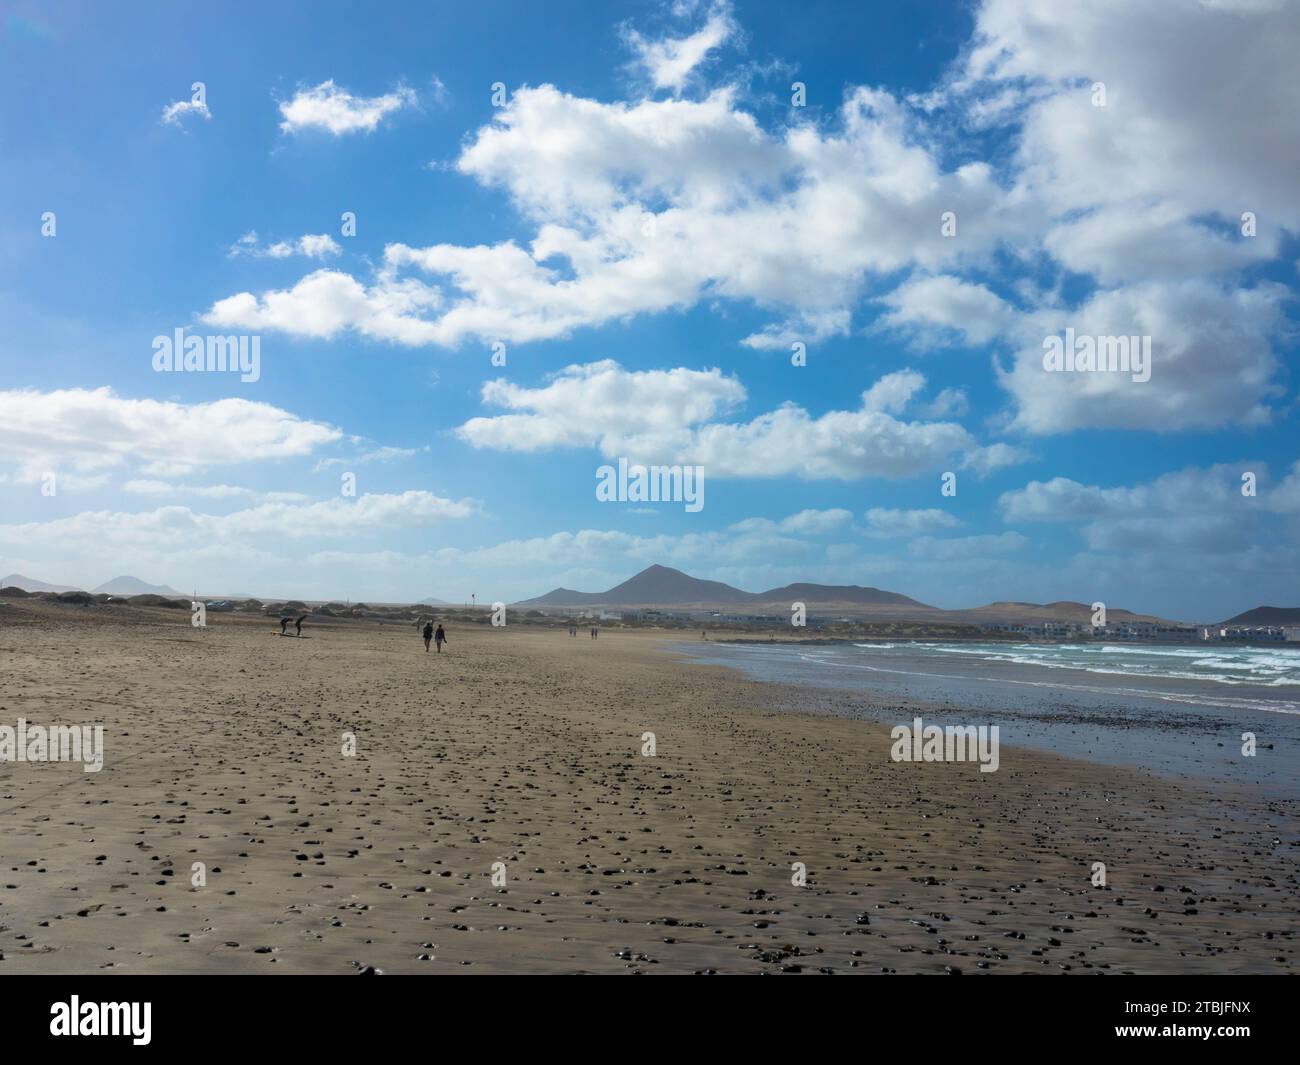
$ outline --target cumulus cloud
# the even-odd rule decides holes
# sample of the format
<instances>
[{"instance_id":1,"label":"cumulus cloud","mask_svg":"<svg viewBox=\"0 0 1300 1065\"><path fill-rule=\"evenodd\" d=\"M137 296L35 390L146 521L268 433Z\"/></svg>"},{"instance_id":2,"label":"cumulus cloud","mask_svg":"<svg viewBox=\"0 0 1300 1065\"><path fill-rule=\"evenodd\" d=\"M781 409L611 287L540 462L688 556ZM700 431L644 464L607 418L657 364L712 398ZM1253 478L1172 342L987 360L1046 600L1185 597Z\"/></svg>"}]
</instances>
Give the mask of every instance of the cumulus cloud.
<instances>
[{"instance_id":1,"label":"cumulus cloud","mask_svg":"<svg viewBox=\"0 0 1300 1065\"><path fill-rule=\"evenodd\" d=\"M218 302L209 313L232 323L326 337L346 327L399 343L456 346L467 337L521 341L553 338L628 316L691 307L704 296L752 302L775 311L778 320L744 340L752 347L772 347L844 333L866 277L916 263L940 265L979 256L1024 227L1023 212L1001 211L1003 197L987 165L974 163L947 172L923 145L909 110L885 91L854 89L840 111L836 130L799 126L768 134L725 88L701 98L602 103L544 86L520 88L467 143L455 165L462 174L504 191L536 231L530 244L389 246L373 281L333 275L329 292L346 296L337 315L314 277L285 292L242 293ZM951 207L966 218L963 242L946 241L938 232L938 215ZM378 322L377 308L396 306L396 318ZM307 303L312 307L296 315L274 311Z\"/></svg>"},{"instance_id":2,"label":"cumulus cloud","mask_svg":"<svg viewBox=\"0 0 1300 1065\"><path fill-rule=\"evenodd\" d=\"M1270 343L1281 327L1286 290L1277 284L1227 289L1205 281L1151 282L1101 291L1074 309L1037 312L1017 333L1021 344L1008 369L999 368L999 380L1016 401L1015 425L1032 433L1047 434L1094 427L1163 431L1224 426L1233 424L1262 425L1274 417L1268 403L1284 391L1275 380L1278 364ZM1150 337L1150 381L1134 381L1131 374L1115 372L1047 372L1043 365L1044 339L1064 332L1072 327L1076 335Z\"/></svg>"},{"instance_id":3,"label":"cumulus cloud","mask_svg":"<svg viewBox=\"0 0 1300 1065\"><path fill-rule=\"evenodd\" d=\"M908 331L923 347L945 342L978 345L996 340L1010 348L1009 365L997 364L998 379L1017 404L1012 421L1016 428L1035 434L1063 433L1088 426L1162 431L1269 422L1273 415L1268 402L1284 392L1275 380L1279 363L1271 345L1283 326L1282 307L1289 294L1282 285L1263 283L1248 288L1226 286L1214 280L1155 280L1098 290L1075 306L1043 305L1020 311L985 287L948 276L911 279L882 299L890 308L880 325ZM1044 340L1062 334L1069 327L1078 336L1151 337L1151 380L1136 383L1127 372L1050 372L1044 369Z\"/></svg>"},{"instance_id":4,"label":"cumulus cloud","mask_svg":"<svg viewBox=\"0 0 1300 1065\"><path fill-rule=\"evenodd\" d=\"M945 275L913 277L880 299L890 310L878 320L878 327L899 329L916 337L921 348L943 346L955 337L965 344L981 345L1012 330L1016 321L1016 314L1012 307L985 286Z\"/></svg>"},{"instance_id":5,"label":"cumulus cloud","mask_svg":"<svg viewBox=\"0 0 1300 1065\"><path fill-rule=\"evenodd\" d=\"M293 134L312 129L323 130L335 136L361 131L372 132L387 115L416 104L417 98L413 90L402 86L388 94L372 97L355 96L329 79L312 88L300 89L290 100L280 103L279 109L283 119L280 125L282 131Z\"/></svg>"},{"instance_id":6,"label":"cumulus cloud","mask_svg":"<svg viewBox=\"0 0 1300 1065\"><path fill-rule=\"evenodd\" d=\"M1000 496L998 505L1006 522L1046 522L1078 524L1088 547L1094 550L1127 551L1135 555L1160 549L1219 554L1245 549L1279 533L1274 512L1287 512L1293 499L1292 471L1276 488L1267 488L1268 467L1262 462L1246 461L1237 465L1221 464L1206 468L1191 467L1162 475L1144 484L1109 487L1085 484L1060 476L1045 482L1036 481ZM1258 482L1258 496L1242 494L1242 473L1254 473Z\"/></svg>"},{"instance_id":7,"label":"cumulus cloud","mask_svg":"<svg viewBox=\"0 0 1300 1065\"><path fill-rule=\"evenodd\" d=\"M863 395L863 409L882 411L890 413L901 413L925 386L925 376L911 369L887 374L874 383Z\"/></svg>"},{"instance_id":8,"label":"cumulus cloud","mask_svg":"<svg viewBox=\"0 0 1300 1065\"><path fill-rule=\"evenodd\" d=\"M280 332L327 340L350 328L370 338L412 345L432 343L436 341L436 326L417 315L439 305L442 299L437 290L418 284L365 287L346 273L321 268L300 280L291 289L269 291L260 298L246 292L218 301L201 319L207 324L224 328Z\"/></svg>"},{"instance_id":9,"label":"cumulus cloud","mask_svg":"<svg viewBox=\"0 0 1300 1065\"><path fill-rule=\"evenodd\" d=\"M473 446L502 450L539 451L562 447L596 447L605 458L626 457L638 462L703 464L709 476L857 479L868 476L901 477L937 468L955 457L964 465L985 471L1021 460L1018 451L1003 444L985 448L957 423L910 421L896 416L925 384L924 377L911 371L887 376L863 393L859 410L833 410L816 417L792 402L744 422L720 422L712 419L740 405L747 396L741 383L714 370L627 371L611 360L560 370L541 388L528 388L502 379L487 383L481 392L486 403L510 408L515 413L470 419L456 433Z\"/></svg>"},{"instance_id":10,"label":"cumulus cloud","mask_svg":"<svg viewBox=\"0 0 1300 1065\"><path fill-rule=\"evenodd\" d=\"M1270 122L1243 117L1242 100L1256 117L1295 113L1300 104L1300 69L1293 60L1300 45L1300 26L1293 4L1208 4L1195 0L1104 0L1086 5L1061 5L1050 0L985 0L976 13L975 38L953 90L977 98L1008 89L1022 91L1018 169L1023 187L1046 200L1065 225L1071 212L1144 205L1172 209L1188 223L1207 215L1235 222L1248 209L1273 225L1300 231L1300 204L1294 194L1294 175L1300 171L1300 141L1278 135ZM1099 80L1106 87L1106 107L1094 107L1092 85ZM1155 220L1162 242L1170 215L1160 214ZM1151 228L1134 214L1138 229Z\"/></svg>"},{"instance_id":11,"label":"cumulus cloud","mask_svg":"<svg viewBox=\"0 0 1300 1065\"><path fill-rule=\"evenodd\" d=\"M483 402L520 413L474 418L460 426L456 435L475 447L519 451L541 451L558 447L599 446L605 455L629 455L647 445L654 449L686 441L690 426L708 420L741 404L747 396L741 383L716 369L699 371L682 368L648 371L627 371L611 359L588 364L570 366L550 376L545 386L530 389L500 378L486 383L482 389ZM647 462L656 456L644 455Z\"/></svg>"},{"instance_id":12,"label":"cumulus cloud","mask_svg":"<svg viewBox=\"0 0 1300 1065\"><path fill-rule=\"evenodd\" d=\"M272 405L235 398L195 404L121 397L108 387L96 389L32 390L0 390L0 460L15 467L21 480L35 480L43 471L67 468L87 474L136 465L152 476L169 476L197 469L264 460L269 453L281 457L304 456L342 436L340 430L323 423L304 420Z\"/></svg>"},{"instance_id":13,"label":"cumulus cloud","mask_svg":"<svg viewBox=\"0 0 1300 1065\"><path fill-rule=\"evenodd\" d=\"M691 75L710 53L727 41L736 31L729 4L719 3L712 8L704 25L695 32L685 36L649 39L632 29L627 34L628 42L655 88L680 92Z\"/></svg>"},{"instance_id":14,"label":"cumulus cloud","mask_svg":"<svg viewBox=\"0 0 1300 1065\"><path fill-rule=\"evenodd\" d=\"M521 87L464 144L454 166L460 174L509 197L527 234L485 245L391 243L370 276L320 269L285 289L239 292L211 304L205 322L329 339L348 333L409 346L550 340L639 315L689 309L704 300L756 307L770 319L737 341L753 349L779 349L850 334L866 299L884 308L875 327L905 332L918 347L998 345L999 381L1011 401L1008 423L1033 435L1093 428L1174 430L1260 424L1273 417L1283 289L1242 276L1274 258L1300 223L1293 176L1300 171L1300 141L1242 116L1241 99L1260 115L1300 111L1300 24L1289 5L1199 3L1195 0L1107 0L1064 8L1053 0L986 0L975 10L976 34L936 92L903 99L879 88L851 87L828 120L766 128L729 86L691 98L595 101L547 84ZM1153 380L1134 386L1115 375L1044 374L1041 339L1067 326L1100 334L1153 336ZM726 7L688 36L633 40L657 84L679 90L731 31ZM996 134L970 152L951 152L951 130ZM952 391L931 416L958 416L967 401ZM983 279L1004 265L1002 295ZM1105 107L1094 106L1093 82L1105 83ZM951 211L957 234L945 237L939 222ZM1253 238L1241 232L1247 211L1258 220Z\"/></svg>"}]
</instances>

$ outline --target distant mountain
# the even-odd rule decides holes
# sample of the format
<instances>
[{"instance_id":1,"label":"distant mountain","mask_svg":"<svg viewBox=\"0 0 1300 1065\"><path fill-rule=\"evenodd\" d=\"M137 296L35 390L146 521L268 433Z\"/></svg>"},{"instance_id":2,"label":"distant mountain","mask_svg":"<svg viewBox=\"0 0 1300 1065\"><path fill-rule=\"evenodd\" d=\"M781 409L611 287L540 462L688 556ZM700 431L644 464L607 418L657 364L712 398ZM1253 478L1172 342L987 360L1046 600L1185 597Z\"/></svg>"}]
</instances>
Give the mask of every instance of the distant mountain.
<instances>
[{"instance_id":1,"label":"distant mountain","mask_svg":"<svg viewBox=\"0 0 1300 1065\"><path fill-rule=\"evenodd\" d=\"M1300 607L1282 607L1260 606L1237 615L1221 624L1228 625L1266 626L1300 625Z\"/></svg>"},{"instance_id":2,"label":"distant mountain","mask_svg":"<svg viewBox=\"0 0 1300 1065\"><path fill-rule=\"evenodd\" d=\"M103 594L125 596L148 594L167 596L179 596L183 594L167 586L152 585L132 576L119 576L99 586L93 590L93 594Z\"/></svg>"},{"instance_id":3,"label":"distant mountain","mask_svg":"<svg viewBox=\"0 0 1300 1065\"><path fill-rule=\"evenodd\" d=\"M627 603L661 603L666 604L689 603L735 603L752 601L753 595L721 582L694 578L681 571L659 565L653 565L603 594L612 602Z\"/></svg>"},{"instance_id":4,"label":"distant mountain","mask_svg":"<svg viewBox=\"0 0 1300 1065\"><path fill-rule=\"evenodd\" d=\"M623 606L716 605L747 603L757 600L754 595L720 582L693 578L679 570L659 565L652 565L628 580L604 592L588 593L559 588L543 596L521 602L518 606L581 606L594 605Z\"/></svg>"},{"instance_id":5,"label":"distant mountain","mask_svg":"<svg viewBox=\"0 0 1300 1065\"><path fill-rule=\"evenodd\" d=\"M928 611L935 609L905 596L869 587L797 583L759 593L747 592L721 582L695 578L679 570L659 565L652 565L628 580L603 592L582 592L560 587L542 596L522 602L518 606L682 606L717 607L740 606L778 608L787 612L792 602L800 601L810 604L892 607Z\"/></svg>"},{"instance_id":6,"label":"distant mountain","mask_svg":"<svg viewBox=\"0 0 1300 1065\"><path fill-rule=\"evenodd\" d=\"M602 592L583 592L560 587L542 596L520 602L516 606L533 608L606 607L691 607L700 610L771 615L789 612L793 603L800 602L825 616L852 616L871 621L910 621L949 624L981 625L1007 623L1030 624L1051 621L1090 622L1093 611L1089 604L1065 601L1042 604L1014 602L997 602L974 609L942 610L898 593L855 585L838 586L799 582L757 593L743 591L725 583L695 578L678 570L654 564L623 583ZM1107 610L1108 621L1165 621L1153 616L1116 608Z\"/></svg>"},{"instance_id":7,"label":"distant mountain","mask_svg":"<svg viewBox=\"0 0 1300 1065\"><path fill-rule=\"evenodd\" d=\"M984 606L956 612L993 620L1065 620L1083 623L1090 622L1094 611L1090 604L1072 601L1057 601L1046 604L1010 601L999 601ZM1153 615L1143 614L1116 607L1106 607L1106 617L1108 621L1154 621L1163 622L1167 620Z\"/></svg>"},{"instance_id":8,"label":"distant mountain","mask_svg":"<svg viewBox=\"0 0 1300 1065\"><path fill-rule=\"evenodd\" d=\"M754 600L764 602L779 602L787 605L797 601L806 603L851 604L904 607L912 607L924 610L936 609L903 595L874 588L853 585L839 586L808 583L795 583L754 595Z\"/></svg>"},{"instance_id":9,"label":"distant mountain","mask_svg":"<svg viewBox=\"0 0 1300 1065\"><path fill-rule=\"evenodd\" d=\"M555 606L584 605L603 601L602 595L598 593L586 593L561 587L541 596L522 601L514 605L521 606Z\"/></svg>"},{"instance_id":10,"label":"distant mountain","mask_svg":"<svg viewBox=\"0 0 1300 1065\"><path fill-rule=\"evenodd\" d=\"M1090 625L1094 612L1092 606L1081 602L1060 601L1044 604L1009 601L1000 601L976 608L945 612L948 619L967 624L985 625L990 624L1033 624L1051 621L1071 622L1082 625ZM1173 626L1181 623L1159 616L1108 606L1104 617L1109 624L1136 622L1150 622L1165 626Z\"/></svg>"},{"instance_id":11,"label":"distant mountain","mask_svg":"<svg viewBox=\"0 0 1300 1065\"><path fill-rule=\"evenodd\" d=\"M72 586L55 585L14 573L0 579L0 587L16 587L29 592L45 592L60 593L83 590Z\"/></svg>"},{"instance_id":12,"label":"distant mountain","mask_svg":"<svg viewBox=\"0 0 1300 1065\"><path fill-rule=\"evenodd\" d=\"M431 597L420 600L417 605L432 605L436 606L445 605L453 605L446 601L436 598Z\"/></svg>"}]
</instances>

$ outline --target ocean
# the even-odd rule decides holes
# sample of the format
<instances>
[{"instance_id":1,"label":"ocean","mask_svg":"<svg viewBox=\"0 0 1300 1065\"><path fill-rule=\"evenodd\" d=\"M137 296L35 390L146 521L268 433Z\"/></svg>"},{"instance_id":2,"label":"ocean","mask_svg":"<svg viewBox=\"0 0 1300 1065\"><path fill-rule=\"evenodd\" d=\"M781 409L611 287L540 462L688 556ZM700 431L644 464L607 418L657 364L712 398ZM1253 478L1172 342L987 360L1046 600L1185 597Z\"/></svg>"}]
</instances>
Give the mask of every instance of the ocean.
<instances>
[{"instance_id":1,"label":"ocean","mask_svg":"<svg viewBox=\"0 0 1300 1065\"><path fill-rule=\"evenodd\" d=\"M1001 743L1200 780L1243 785L1270 795L1300 798L1300 648L1095 643L1091 644L990 643L915 641L811 644L680 642L677 649L696 661L735 668L753 679L858 694L837 711L890 725L912 723L914 702L923 703L925 723L999 725ZM1256 755L1243 756L1243 733L1255 735Z\"/></svg>"}]
</instances>

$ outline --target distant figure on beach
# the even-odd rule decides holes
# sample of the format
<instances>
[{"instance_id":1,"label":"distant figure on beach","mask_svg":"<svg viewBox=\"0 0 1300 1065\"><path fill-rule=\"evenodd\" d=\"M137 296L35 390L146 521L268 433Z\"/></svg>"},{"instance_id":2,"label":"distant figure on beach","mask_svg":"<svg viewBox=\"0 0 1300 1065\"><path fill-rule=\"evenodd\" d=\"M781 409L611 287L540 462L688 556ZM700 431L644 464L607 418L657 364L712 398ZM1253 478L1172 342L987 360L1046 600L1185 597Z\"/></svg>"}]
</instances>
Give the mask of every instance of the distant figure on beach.
<instances>
[{"instance_id":1,"label":"distant figure on beach","mask_svg":"<svg viewBox=\"0 0 1300 1065\"><path fill-rule=\"evenodd\" d=\"M285 617L280 619L280 635L286 635L286 627L293 618Z\"/></svg>"},{"instance_id":2,"label":"distant figure on beach","mask_svg":"<svg viewBox=\"0 0 1300 1065\"><path fill-rule=\"evenodd\" d=\"M593 640L597 638L598 634L597 628L593 626L591 629L591 637Z\"/></svg>"},{"instance_id":3,"label":"distant figure on beach","mask_svg":"<svg viewBox=\"0 0 1300 1065\"><path fill-rule=\"evenodd\" d=\"M706 630L702 630L702 639L707 639L707 632Z\"/></svg>"},{"instance_id":4,"label":"distant figure on beach","mask_svg":"<svg viewBox=\"0 0 1300 1065\"><path fill-rule=\"evenodd\" d=\"M423 630L423 640L426 652L428 653L430 645L434 632L432 621L428 621Z\"/></svg>"},{"instance_id":5,"label":"distant figure on beach","mask_svg":"<svg viewBox=\"0 0 1300 1065\"><path fill-rule=\"evenodd\" d=\"M301 636L301 630L303 621L307 619L307 614L298 617L295 623L296 635Z\"/></svg>"},{"instance_id":6,"label":"distant figure on beach","mask_svg":"<svg viewBox=\"0 0 1300 1065\"><path fill-rule=\"evenodd\" d=\"M437 652L440 653L443 643L448 641L442 625L439 622L434 637L437 648Z\"/></svg>"}]
</instances>

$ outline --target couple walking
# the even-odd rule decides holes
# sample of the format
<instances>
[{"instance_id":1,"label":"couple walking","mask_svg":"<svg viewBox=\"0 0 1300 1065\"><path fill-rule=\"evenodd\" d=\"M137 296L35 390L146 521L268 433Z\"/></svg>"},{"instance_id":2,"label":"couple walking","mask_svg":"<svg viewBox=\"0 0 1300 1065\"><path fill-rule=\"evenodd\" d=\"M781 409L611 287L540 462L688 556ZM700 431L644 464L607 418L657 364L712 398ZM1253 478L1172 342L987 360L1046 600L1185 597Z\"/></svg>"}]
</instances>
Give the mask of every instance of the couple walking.
<instances>
[{"instance_id":1,"label":"couple walking","mask_svg":"<svg viewBox=\"0 0 1300 1065\"><path fill-rule=\"evenodd\" d=\"M431 640L436 641L437 651L440 654L443 643L448 641L447 640L443 627L439 622L435 632L432 620L425 625L423 632L423 639L427 654Z\"/></svg>"}]
</instances>

